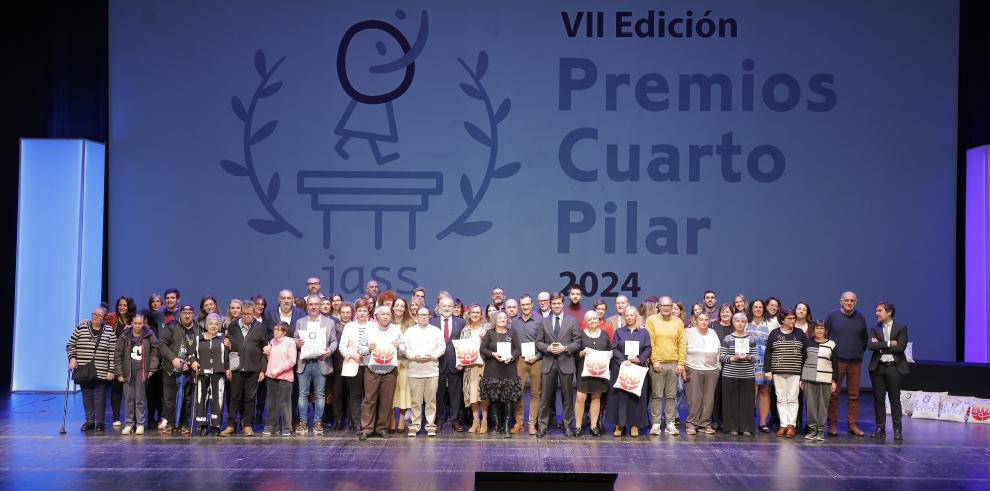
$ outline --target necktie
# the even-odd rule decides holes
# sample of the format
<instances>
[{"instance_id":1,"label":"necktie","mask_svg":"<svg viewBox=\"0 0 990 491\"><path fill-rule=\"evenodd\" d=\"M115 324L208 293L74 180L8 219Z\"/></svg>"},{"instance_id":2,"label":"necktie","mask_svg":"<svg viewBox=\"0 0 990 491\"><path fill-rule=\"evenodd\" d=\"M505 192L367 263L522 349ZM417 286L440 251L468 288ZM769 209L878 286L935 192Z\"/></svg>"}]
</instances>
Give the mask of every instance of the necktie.
<instances>
[{"instance_id":1,"label":"necktie","mask_svg":"<svg viewBox=\"0 0 990 491\"><path fill-rule=\"evenodd\" d=\"M554 318L554 336L555 340L559 339L560 325L560 317L555 315Z\"/></svg>"},{"instance_id":2,"label":"necktie","mask_svg":"<svg viewBox=\"0 0 990 491\"><path fill-rule=\"evenodd\" d=\"M449 322L449 318L444 318L444 335L445 343L450 341Z\"/></svg>"}]
</instances>

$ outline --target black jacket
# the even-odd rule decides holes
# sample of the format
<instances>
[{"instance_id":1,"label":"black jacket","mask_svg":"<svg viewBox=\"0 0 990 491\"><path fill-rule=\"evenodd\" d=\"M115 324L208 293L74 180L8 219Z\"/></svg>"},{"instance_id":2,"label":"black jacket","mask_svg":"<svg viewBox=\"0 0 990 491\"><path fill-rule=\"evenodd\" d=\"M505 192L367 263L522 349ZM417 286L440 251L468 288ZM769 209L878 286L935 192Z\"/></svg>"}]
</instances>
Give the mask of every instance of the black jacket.
<instances>
[{"instance_id":1,"label":"black jacket","mask_svg":"<svg viewBox=\"0 0 990 491\"><path fill-rule=\"evenodd\" d=\"M874 327L870 329L868 345L868 349L872 351L871 359L869 365L869 371L872 372L878 368L880 361L882 355L888 354L893 355L896 368L900 374L905 375L909 373L908 365L904 351L908 341L907 326L894 321L890 333L891 340L896 340L897 344L896 346L888 348L888 340L884 338L883 326L878 322Z\"/></svg>"},{"instance_id":2,"label":"black jacket","mask_svg":"<svg viewBox=\"0 0 990 491\"><path fill-rule=\"evenodd\" d=\"M181 358L182 347L185 346L185 357L187 362L191 357L191 353L195 350L196 339L200 336L201 331L197 323L194 321L188 331L191 335L187 337L185 328L177 321L167 324L161 331L161 336L159 344L159 352L161 359L161 369L166 375L173 376L177 376L180 372L173 367L172 360L176 358Z\"/></svg>"},{"instance_id":3,"label":"black jacket","mask_svg":"<svg viewBox=\"0 0 990 491\"><path fill-rule=\"evenodd\" d=\"M262 351L267 342L267 334L262 323L258 320L254 320L248 332L246 338L241 332L241 319L229 325L226 336L231 342L230 352L239 354L240 371L249 372L264 372L267 368L267 360Z\"/></svg>"},{"instance_id":4,"label":"black jacket","mask_svg":"<svg viewBox=\"0 0 990 491\"><path fill-rule=\"evenodd\" d=\"M439 371L455 375L461 373L456 366L456 351L453 346L453 339L460 339L461 332L465 324L465 320L459 317L451 316L449 339L446 344L446 350L444 356L439 359ZM438 327L443 334L443 322L441 316L436 316L431 319L430 324Z\"/></svg>"},{"instance_id":5,"label":"black jacket","mask_svg":"<svg viewBox=\"0 0 990 491\"><path fill-rule=\"evenodd\" d=\"M224 344L224 336L219 334L212 339L207 339L202 335L198 335L196 346L192 354L192 360L199 362L199 374L213 374L225 372L229 366L229 353Z\"/></svg>"}]
</instances>

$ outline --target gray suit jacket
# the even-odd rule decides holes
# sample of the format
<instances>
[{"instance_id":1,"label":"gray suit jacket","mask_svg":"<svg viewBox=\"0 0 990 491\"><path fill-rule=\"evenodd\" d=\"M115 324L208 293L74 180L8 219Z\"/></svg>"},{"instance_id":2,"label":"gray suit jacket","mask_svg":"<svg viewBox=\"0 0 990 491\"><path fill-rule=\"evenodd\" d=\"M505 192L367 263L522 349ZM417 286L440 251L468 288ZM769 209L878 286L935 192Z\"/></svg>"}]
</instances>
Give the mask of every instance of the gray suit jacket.
<instances>
[{"instance_id":1,"label":"gray suit jacket","mask_svg":"<svg viewBox=\"0 0 990 491\"><path fill-rule=\"evenodd\" d=\"M580 349L580 341L581 331L580 326L574 318L562 313L559 335L555 337L553 331L553 315L543 319L538 337L535 342L537 350L544 354L541 370L542 373L549 373L555 360L562 374L573 374L576 369L574 356ZM566 347L566 351L556 355L548 351L549 346L554 342L558 342Z\"/></svg>"},{"instance_id":2,"label":"gray suit jacket","mask_svg":"<svg viewBox=\"0 0 990 491\"><path fill-rule=\"evenodd\" d=\"M338 342L334 328L335 324L333 319L327 316L320 316L321 327L325 329L325 341L328 352L332 354L337 348ZM308 315L296 321L294 339L307 339L310 334L307 329L309 320ZM328 356L319 358L320 371L324 375L330 375L333 371L331 356ZM297 360L297 373L302 373L307 362L301 358ZM318 335L314 331L312 335Z\"/></svg>"}]
</instances>

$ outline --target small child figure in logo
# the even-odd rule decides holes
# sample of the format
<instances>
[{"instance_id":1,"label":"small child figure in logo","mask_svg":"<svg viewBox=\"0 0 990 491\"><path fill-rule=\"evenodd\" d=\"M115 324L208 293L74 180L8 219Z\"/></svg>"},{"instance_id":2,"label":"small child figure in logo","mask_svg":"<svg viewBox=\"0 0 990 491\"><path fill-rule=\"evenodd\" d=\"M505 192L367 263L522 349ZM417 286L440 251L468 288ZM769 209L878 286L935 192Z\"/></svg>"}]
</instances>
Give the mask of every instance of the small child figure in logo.
<instances>
[{"instance_id":1,"label":"small child figure in logo","mask_svg":"<svg viewBox=\"0 0 990 491\"><path fill-rule=\"evenodd\" d=\"M366 20L352 25L345 33L339 45L337 57L337 68L338 78L344 91L352 98L334 130L335 134L341 137L334 148L342 158L348 159L349 155L345 149L345 144L352 138L367 140L377 163L381 165L399 158L399 153L383 154L379 146L380 142L396 143L398 138L392 102L406 92L411 84L415 73L415 61L424 47L428 32L428 18L425 10L421 15L420 31L412 46L408 40L394 25L378 20ZM392 61L371 66L368 70L374 74L388 74L404 69L404 75L399 85L392 90L381 94L369 94L356 89L347 73L347 55L353 38L362 31L380 30L392 37L402 49L403 55ZM385 43L379 41L374 44L378 56L384 56L389 52ZM377 124L378 115L371 113L378 112L383 104L387 129ZM401 20L406 19L406 13L402 10L398 10L395 16ZM360 109L358 113L359 117L354 118L356 109Z\"/></svg>"}]
</instances>

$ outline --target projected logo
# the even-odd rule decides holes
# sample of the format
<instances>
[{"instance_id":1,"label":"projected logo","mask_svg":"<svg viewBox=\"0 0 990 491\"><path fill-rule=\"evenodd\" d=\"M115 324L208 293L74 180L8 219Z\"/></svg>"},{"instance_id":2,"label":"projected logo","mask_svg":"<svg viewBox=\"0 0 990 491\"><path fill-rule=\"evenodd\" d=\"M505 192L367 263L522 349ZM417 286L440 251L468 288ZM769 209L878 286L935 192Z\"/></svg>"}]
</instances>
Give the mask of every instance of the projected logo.
<instances>
[{"instance_id":1,"label":"projected logo","mask_svg":"<svg viewBox=\"0 0 990 491\"><path fill-rule=\"evenodd\" d=\"M334 150L339 157L365 169L361 170L304 170L297 173L297 192L309 196L312 210L322 212L323 248L331 248L336 213L349 212L370 213L374 219L374 247L383 248L383 218L386 213L403 214L406 219L408 249L415 249L417 238L417 214L429 211L429 197L443 194L443 173L434 171L376 170L386 164L401 166L399 146L402 119L397 117L393 103L405 94L414 82L417 58L424 52L429 32L428 12L422 10L413 43L398 27L382 20L365 20L354 24L345 31L338 46L336 61L338 81L350 100L332 131L337 138ZM480 124L464 121L464 129L468 136L487 150L484 173L476 186L467 172L460 175L458 187L465 206L456 218L436 233L435 238L440 241L452 234L468 237L479 236L494 227L492 221L471 219L495 180L511 178L521 169L520 161L498 165L498 128L512 110L510 98L494 101L483 83L489 67L488 54L482 50L472 64L456 59L468 76L459 86L463 94L483 105L487 120ZM265 187L255 168L252 149L274 133L278 120L269 121L254 130L254 112L260 101L277 93L283 82L269 82L284 57L268 68L263 50L257 50L254 63L261 81L248 106L235 96L231 102L234 113L244 124L243 163L223 159L221 166L230 175L247 178L269 217L249 219L248 225L257 232L268 235L286 233L301 239L302 233L285 219L275 206L281 183L278 172L273 173ZM377 37L373 50L378 59L358 58L366 44ZM359 65L371 64L366 73L348 64L349 57L360 61ZM401 21L407 18L405 11L399 9L394 15ZM394 86L383 88L382 83L395 80ZM347 240L361 239L350 234Z\"/></svg>"}]
</instances>

